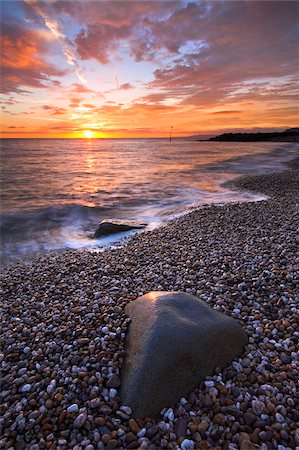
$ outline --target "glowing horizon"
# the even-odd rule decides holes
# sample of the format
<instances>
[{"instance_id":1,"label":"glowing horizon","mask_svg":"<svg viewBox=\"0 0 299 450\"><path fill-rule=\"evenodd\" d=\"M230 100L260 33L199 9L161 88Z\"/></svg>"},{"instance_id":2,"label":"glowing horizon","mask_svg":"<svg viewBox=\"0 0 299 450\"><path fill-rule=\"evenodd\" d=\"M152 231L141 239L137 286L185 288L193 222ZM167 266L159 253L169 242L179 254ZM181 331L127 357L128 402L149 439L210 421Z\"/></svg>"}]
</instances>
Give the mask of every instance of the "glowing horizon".
<instances>
[{"instance_id":1,"label":"glowing horizon","mask_svg":"<svg viewBox=\"0 0 299 450\"><path fill-rule=\"evenodd\" d=\"M45 2L33 0L13 1L1 1L2 37L1 60L1 137L87 138L117 138L168 137L172 125L172 138L197 134L211 135L229 131L278 131L298 126L298 37L296 30L299 4L291 1L238 1L215 2L187 1L77 1L67 2L61 1Z\"/></svg>"}]
</instances>

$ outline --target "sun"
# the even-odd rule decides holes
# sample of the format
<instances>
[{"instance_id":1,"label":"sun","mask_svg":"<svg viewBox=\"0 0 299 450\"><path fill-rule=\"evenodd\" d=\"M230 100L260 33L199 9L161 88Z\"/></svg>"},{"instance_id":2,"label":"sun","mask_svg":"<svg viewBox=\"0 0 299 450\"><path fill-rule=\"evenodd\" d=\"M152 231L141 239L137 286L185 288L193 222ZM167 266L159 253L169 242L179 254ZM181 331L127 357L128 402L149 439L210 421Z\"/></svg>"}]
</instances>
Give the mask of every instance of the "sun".
<instances>
[{"instance_id":1,"label":"sun","mask_svg":"<svg viewBox=\"0 0 299 450\"><path fill-rule=\"evenodd\" d=\"M90 139L94 137L95 133L95 132L88 130L84 130L83 135L84 133L84 137Z\"/></svg>"}]
</instances>

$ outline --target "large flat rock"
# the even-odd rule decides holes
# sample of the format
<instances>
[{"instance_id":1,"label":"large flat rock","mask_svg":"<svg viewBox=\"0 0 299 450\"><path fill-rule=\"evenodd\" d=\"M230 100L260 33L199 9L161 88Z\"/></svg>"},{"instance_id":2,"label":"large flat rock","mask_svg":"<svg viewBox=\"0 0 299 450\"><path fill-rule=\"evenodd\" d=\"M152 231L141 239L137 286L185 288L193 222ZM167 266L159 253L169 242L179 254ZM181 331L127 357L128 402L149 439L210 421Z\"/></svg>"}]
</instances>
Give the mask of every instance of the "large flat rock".
<instances>
[{"instance_id":1,"label":"large flat rock","mask_svg":"<svg viewBox=\"0 0 299 450\"><path fill-rule=\"evenodd\" d=\"M158 415L163 407L168 407L175 404L182 397L194 390L206 376L212 375L216 367L223 368L231 362L233 358L239 355L247 342L247 335L237 321L213 309L196 297L182 292L151 292L128 304L126 310L127 315L131 318L131 322L126 347L127 352L122 373L122 382L121 395L123 404L130 406L137 417L153 417Z\"/></svg>"},{"instance_id":2,"label":"large flat rock","mask_svg":"<svg viewBox=\"0 0 299 450\"><path fill-rule=\"evenodd\" d=\"M93 236L96 238L130 230L133 229L141 229L146 227L147 223L141 221L128 219L129 220L123 219L106 219L101 221L96 230Z\"/></svg>"}]
</instances>

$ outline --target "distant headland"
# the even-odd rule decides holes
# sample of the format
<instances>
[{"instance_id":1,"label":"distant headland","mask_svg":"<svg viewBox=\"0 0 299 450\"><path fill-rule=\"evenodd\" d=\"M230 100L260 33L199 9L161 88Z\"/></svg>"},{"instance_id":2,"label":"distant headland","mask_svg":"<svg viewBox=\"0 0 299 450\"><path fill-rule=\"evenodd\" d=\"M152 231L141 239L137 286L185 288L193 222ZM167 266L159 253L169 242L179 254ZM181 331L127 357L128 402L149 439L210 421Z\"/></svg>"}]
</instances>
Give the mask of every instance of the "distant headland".
<instances>
[{"instance_id":1,"label":"distant headland","mask_svg":"<svg viewBox=\"0 0 299 450\"><path fill-rule=\"evenodd\" d=\"M252 142L260 142L264 141L275 142L299 142L299 128L291 128L281 132L276 132L264 133L260 132L256 133L225 133L218 136L212 137L207 140L211 141L219 141Z\"/></svg>"}]
</instances>

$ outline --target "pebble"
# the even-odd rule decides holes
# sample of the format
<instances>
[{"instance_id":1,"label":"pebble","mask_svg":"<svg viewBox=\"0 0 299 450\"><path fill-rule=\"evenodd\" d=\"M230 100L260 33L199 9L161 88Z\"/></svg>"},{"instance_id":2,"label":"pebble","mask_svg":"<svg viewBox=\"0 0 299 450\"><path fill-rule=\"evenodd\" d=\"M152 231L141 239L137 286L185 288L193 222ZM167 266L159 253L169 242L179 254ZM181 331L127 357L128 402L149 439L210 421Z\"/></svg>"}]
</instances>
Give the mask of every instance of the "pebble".
<instances>
[{"instance_id":1,"label":"pebble","mask_svg":"<svg viewBox=\"0 0 299 450\"><path fill-rule=\"evenodd\" d=\"M116 388L120 387L121 383L121 381L118 375L114 374L111 378L110 377L106 384L107 388Z\"/></svg>"},{"instance_id":2,"label":"pebble","mask_svg":"<svg viewBox=\"0 0 299 450\"><path fill-rule=\"evenodd\" d=\"M67 412L70 414L74 412L80 411L79 410L79 406L77 404L73 404L71 405L67 408Z\"/></svg>"},{"instance_id":3,"label":"pebble","mask_svg":"<svg viewBox=\"0 0 299 450\"><path fill-rule=\"evenodd\" d=\"M22 386L21 391L21 392L26 393L30 391L32 387L31 384L26 384Z\"/></svg>"},{"instance_id":4,"label":"pebble","mask_svg":"<svg viewBox=\"0 0 299 450\"><path fill-rule=\"evenodd\" d=\"M194 441L188 439L184 439L181 444L181 446L180 444L181 450L193 450L194 448Z\"/></svg>"},{"instance_id":5,"label":"pebble","mask_svg":"<svg viewBox=\"0 0 299 450\"><path fill-rule=\"evenodd\" d=\"M124 405L120 407L121 412L122 411L129 416L132 415L132 409L130 407L126 406L125 407Z\"/></svg>"},{"instance_id":6,"label":"pebble","mask_svg":"<svg viewBox=\"0 0 299 450\"><path fill-rule=\"evenodd\" d=\"M76 417L76 418L74 422L74 427L79 428L81 428L85 423L87 419L87 415L86 413L82 413L80 414Z\"/></svg>"},{"instance_id":7,"label":"pebble","mask_svg":"<svg viewBox=\"0 0 299 450\"><path fill-rule=\"evenodd\" d=\"M109 392L109 396L111 400L112 399L115 398L118 394L117 390L113 388L111 388Z\"/></svg>"}]
</instances>

